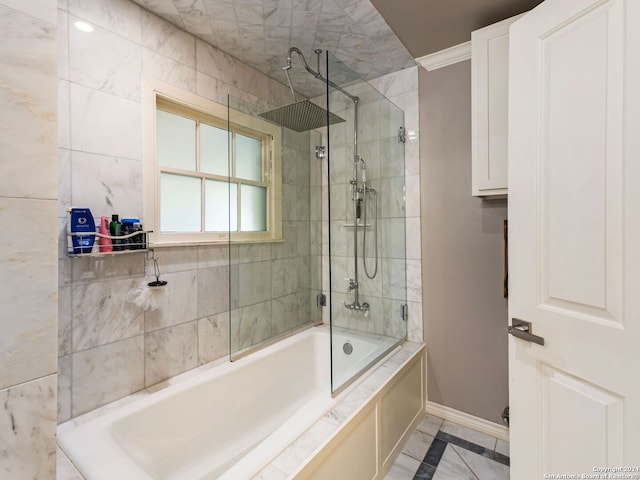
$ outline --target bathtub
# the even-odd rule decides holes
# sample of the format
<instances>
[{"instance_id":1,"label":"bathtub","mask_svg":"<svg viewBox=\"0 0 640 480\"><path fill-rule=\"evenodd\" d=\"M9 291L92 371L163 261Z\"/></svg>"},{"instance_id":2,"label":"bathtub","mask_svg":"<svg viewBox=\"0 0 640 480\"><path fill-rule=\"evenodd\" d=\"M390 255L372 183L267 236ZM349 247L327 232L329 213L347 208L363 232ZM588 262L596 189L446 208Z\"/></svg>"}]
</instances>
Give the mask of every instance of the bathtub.
<instances>
[{"instance_id":1,"label":"bathtub","mask_svg":"<svg viewBox=\"0 0 640 480\"><path fill-rule=\"evenodd\" d=\"M115 479L144 480L249 479L334 405L338 398L332 398L330 390L330 348L327 327L314 327L234 362L226 362L185 379L115 410L59 432L58 443L87 480L111 480ZM358 342L352 337L338 335L334 333L334 343L341 353L344 342L351 342L358 364L372 355L377 346L375 342ZM334 363L340 362L344 370L347 359L334 356Z\"/></svg>"}]
</instances>

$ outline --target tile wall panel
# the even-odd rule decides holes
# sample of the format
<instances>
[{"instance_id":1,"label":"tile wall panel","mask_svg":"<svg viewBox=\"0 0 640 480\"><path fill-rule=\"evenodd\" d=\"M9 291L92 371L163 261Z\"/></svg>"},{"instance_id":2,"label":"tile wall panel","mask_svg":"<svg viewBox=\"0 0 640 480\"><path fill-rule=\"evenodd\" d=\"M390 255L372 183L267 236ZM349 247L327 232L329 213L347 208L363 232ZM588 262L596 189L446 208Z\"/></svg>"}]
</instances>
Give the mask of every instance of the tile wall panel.
<instances>
[{"instance_id":1,"label":"tile wall panel","mask_svg":"<svg viewBox=\"0 0 640 480\"><path fill-rule=\"evenodd\" d=\"M30 479L51 479L56 477L56 375L54 374L0 391L0 432L4 432L0 436L0 477L13 480Z\"/></svg>"}]
</instances>

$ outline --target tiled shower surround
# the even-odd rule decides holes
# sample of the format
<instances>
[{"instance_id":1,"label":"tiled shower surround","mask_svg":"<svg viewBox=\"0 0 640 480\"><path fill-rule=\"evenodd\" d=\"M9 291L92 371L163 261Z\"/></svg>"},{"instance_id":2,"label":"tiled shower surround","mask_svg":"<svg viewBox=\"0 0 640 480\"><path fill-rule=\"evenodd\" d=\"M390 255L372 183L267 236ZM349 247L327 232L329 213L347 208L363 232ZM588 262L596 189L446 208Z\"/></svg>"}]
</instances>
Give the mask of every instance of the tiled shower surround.
<instances>
[{"instance_id":1,"label":"tiled shower surround","mask_svg":"<svg viewBox=\"0 0 640 480\"><path fill-rule=\"evenodd\" d=\"M0 30L2 34L0 45L0 161L0 221L4 227L0 233L0 301L2 308L0 315L0 479L55 478L56 388L57 272L56 237L56 214L58 191L56 176L57 161L56 142L56 0L25 2L9 0L0 0Z\"/></svg>"},{"instance_id":2,"label":"tiled shower surround","mask_svg":"<svg viewBox=\"0 0 640 480\"><path fill-rule=\"evenodd\" d=\"M319 218L311 214L313 193L319 194L322 166L311 152L320 136L315 133L296 134L283 131L283 243L234 246L230 260L228 245L160 248L155 250L166 287L151 292L157 310L142 310L130 301L132 290L153 279L153 266L145 253L74 259L66 257L67 207L90 207L95 217L117 213L124 217L142 217L141 75L146 75L226 105L228 94L262 110L292 102L288 88L127 0L60 0L58 12L59 37L58 84L59 122L59 328L58 423L228 354L230 334L233 351L251 346L321 317L315 306L315 295L319 290L322 230ZM408 79L416 78L416 89L401 87L397 95L411 94L417 110L417 68L380 78L380 87L393 89L397 77L404 86ZM410 299L410 338L422 341L420 300ZM407 156L405 170L417 176L417 149ZM81 32L72 26L80 18L96 28L91 35ZM239 296L231 298L232 329L229 333L229 280ZM419 191L411 203L419 207ZM419 269L413 283L421 281Z\"/></svg>"}]
</instances>

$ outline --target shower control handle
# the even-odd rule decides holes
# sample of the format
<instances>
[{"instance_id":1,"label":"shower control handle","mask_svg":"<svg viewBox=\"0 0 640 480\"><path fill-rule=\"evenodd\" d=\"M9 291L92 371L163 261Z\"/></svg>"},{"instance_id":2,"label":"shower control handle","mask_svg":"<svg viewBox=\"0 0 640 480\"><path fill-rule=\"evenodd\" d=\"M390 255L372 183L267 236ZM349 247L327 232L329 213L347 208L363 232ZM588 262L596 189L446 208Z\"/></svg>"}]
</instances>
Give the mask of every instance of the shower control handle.
<instances>
[{"instance_id":1,"label":"shower control handle","mask_svg":"<svg viewBox=\"0 0 640 480\"><path fill-rule=\"evenodd\" d=\"M512 335L521 339L541 345L544 345L544 338L533 334L532 331L532 326L531 322L529 322L515 318L512 318L512 325L508 327L508 333L512 334Z\"/></svg>"}]
</instances>

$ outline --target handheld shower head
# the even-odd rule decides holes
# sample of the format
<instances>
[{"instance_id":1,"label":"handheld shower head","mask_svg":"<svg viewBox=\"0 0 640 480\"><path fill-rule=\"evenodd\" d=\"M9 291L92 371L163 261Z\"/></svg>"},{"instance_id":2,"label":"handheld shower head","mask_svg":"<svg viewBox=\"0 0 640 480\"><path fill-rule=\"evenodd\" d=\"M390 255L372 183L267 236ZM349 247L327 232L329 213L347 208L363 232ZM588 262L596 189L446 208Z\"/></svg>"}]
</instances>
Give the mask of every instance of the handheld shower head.
<instances>
[{"instance_id":1,"label":"handheld shower head","mask_svg":"<svg viewBox=\"0 0 640 480\"><path fill-rule=\"evenodd\" d=\"M366 165L365 161L361 158L360 157L361 169L361 179L364 185L366 186L367 179L366 178Z\"/></svg>"}]
</instances>

